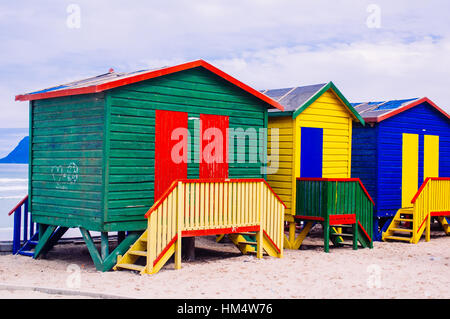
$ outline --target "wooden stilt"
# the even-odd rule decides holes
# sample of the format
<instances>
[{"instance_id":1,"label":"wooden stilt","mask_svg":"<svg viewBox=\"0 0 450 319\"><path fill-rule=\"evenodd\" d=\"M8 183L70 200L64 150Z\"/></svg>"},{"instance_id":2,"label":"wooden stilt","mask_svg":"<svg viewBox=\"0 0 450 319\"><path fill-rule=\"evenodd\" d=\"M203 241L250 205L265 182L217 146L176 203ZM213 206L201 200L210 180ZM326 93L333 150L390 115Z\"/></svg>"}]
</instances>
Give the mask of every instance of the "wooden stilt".
<instances>
[{"instance_id":1,"label":"wooden stilt","mask_svg":"<svg viewBox=\"0 0 450 319\"><path fill-rule=\"evenodd\" d=\"M106 258L109 254L109 247L108 232L101 232L101 254L102 260L106 259Z\"/></svg>"},{"instance_id":2,"label":"wooden stilt","mask_svg":"<svg viewBox=\"0 0 450 319\"><path fill-rule=\"evenodd\" d=\"M324 238L324 250L327 254L329 251L330 231L330 227L329 220L330 219L326 218L323 224Z\"/></svg>"},{"instance_id":3,"label":"wooden stilt","mask_svg":"<svg viewBox=\"0 0 450 319\"><path fill-rule=\"evenodd\" d=\"M34 256L32 257L37 258L39 258L46 245L47 245L53 233L57 227L57 226L52 225L50 226L46 225L42 225L40 228L39 238L39 242L35 249ZM42 229L45 229L45 232L41 232Z\"/></svg>"},{"instance_id":4,"label":"wooden stilt","mask_svg":"<svg viewBox=\"0 0 450 319\"><path fill-rule=\"evenodd\" d=\"M357 221L354 225L353 223L353 250L358 250L358 236L359 234Z\"/></svg>"},{"instance_id":5,"label":"wooden stilt","mask_svg":"<svg viewBox=\"0 0 450 319\"><path fill-rule=\"evenodd\" d=\"M257 258L259 259L263 258L263 231L261 230L256 233L257 252Z\"/></svg>"}]
</instances>

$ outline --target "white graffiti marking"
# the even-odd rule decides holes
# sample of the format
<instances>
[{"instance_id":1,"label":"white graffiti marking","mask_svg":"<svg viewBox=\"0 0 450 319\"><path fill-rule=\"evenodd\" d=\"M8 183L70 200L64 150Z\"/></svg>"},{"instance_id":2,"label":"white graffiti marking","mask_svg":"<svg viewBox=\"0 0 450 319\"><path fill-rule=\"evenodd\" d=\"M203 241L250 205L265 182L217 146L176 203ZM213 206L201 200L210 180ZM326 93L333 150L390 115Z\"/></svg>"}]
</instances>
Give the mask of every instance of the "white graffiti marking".
<instances>
[{"instance_id":1,"label":"white graffiti marking","mask_svg":"<svg viewBox=\"0 0 450 319\"><path fill-rule=\"evenodd\" d=\"M79 169L77 165L73 162L71 162L67 167L61 166L63 165L54 166L52 167L51 172L53 177L53 181L56 182L56 188L59 189L67 189L68 185L77 183L79 174Z\"/></svg>"}]
</instances>

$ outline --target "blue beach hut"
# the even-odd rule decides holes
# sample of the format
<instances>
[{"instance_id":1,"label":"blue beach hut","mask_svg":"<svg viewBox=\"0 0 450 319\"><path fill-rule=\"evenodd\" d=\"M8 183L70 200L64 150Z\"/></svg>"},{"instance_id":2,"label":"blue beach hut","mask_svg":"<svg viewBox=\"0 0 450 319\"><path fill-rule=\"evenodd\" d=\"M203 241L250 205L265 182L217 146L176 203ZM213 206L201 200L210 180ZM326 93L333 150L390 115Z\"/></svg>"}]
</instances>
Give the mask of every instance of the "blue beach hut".
<instances>
[{"instance_id":1,"label":"blue beach hut","mask_svg":"<svg viewBox=\"0 0 450 319\"><path fill-rule=\"evenodd\" d=\"M376 203L374 214L374 236L376 240L381 240L384 232L384 240L399 240L413 242L419 239L413 240L415 233L411 226L413 218L413 202L422 184L429 178L450 177L450 116L428 98L421 98L378 102L352 103L367 124L363 126L358 123L353 123L352 168L351 173L353 177L359 177ZM442 213L433 212L439 217L443 227L448 232L448 222ZM424 229L418 224L417 232Z\"/></svg>"}]
</instances>

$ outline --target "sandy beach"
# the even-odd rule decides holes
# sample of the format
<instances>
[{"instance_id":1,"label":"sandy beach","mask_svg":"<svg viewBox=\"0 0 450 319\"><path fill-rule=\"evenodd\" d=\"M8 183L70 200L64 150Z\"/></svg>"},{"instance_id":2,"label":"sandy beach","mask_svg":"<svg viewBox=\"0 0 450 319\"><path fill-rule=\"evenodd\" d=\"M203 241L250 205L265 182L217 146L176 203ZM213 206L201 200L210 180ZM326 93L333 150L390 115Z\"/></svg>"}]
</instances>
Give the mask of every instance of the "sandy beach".
<instances>
[{"instance_id":1,"label":"sandy beach","mask_svg":"<svg viewBox=\"0 0 450 319\"><path fill-rule=\"evenodd\" d=\"M450 258L449 239L441 232L433 232L431 242L421 241L418 245L399 243L374 242L374 249L332 248L329 254L324 253L320 234L307 238L299 251L284 250L284 258L278 259L265 256L261 261L250 255L244 256L230 243L216 244L213 237L198 238L196 242L197 261L183 263L181 270L175 271L172 260L156 275L142 275L129 271L96 272L85 245L59 245L47 255L46 259L35 260L30 257L6 255L0 255L0 298L101 298L114 297L141 298L233 298L384 298L450 298L449 283ZM34 291L29 288L17 289L8 286L39 287L54 289L51 293Z\"/></svg>"}]
</instances>

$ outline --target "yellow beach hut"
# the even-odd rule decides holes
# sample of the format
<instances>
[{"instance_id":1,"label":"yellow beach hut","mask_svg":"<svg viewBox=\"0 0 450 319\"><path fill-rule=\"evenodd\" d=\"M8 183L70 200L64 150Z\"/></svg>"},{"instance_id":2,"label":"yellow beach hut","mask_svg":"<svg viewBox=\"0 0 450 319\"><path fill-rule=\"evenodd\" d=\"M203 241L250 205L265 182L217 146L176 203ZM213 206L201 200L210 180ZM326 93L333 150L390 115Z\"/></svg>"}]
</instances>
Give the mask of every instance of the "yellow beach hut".
<instances>
[{"instance_id":1,"label":"yellow beach hut","mask_svg":"<svg viewBox=\"0 0 450 319\"><path fill-rule=\"evenodd\" d=\"M279 156L278 169L272 173L268 172L267 179L270 185L286 204L285 219L289 224L289 238L285 237L285 248L299 248L302 240L295 237L297 215L296 204L298 179L333 179L337 181L344 181L350 179L351 171L352 121L364 123L363 119L331 81L330 83L282 89L270 89L262 92L284 106L284 111L270 111L268 120L269 136L275 133L274 129L278 129ZM268 151L271 156L272 148L274 141L269 138Z\"/></svg>"}]
</instances>

